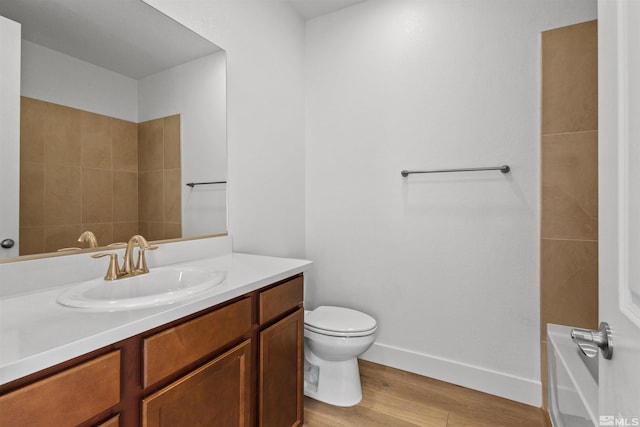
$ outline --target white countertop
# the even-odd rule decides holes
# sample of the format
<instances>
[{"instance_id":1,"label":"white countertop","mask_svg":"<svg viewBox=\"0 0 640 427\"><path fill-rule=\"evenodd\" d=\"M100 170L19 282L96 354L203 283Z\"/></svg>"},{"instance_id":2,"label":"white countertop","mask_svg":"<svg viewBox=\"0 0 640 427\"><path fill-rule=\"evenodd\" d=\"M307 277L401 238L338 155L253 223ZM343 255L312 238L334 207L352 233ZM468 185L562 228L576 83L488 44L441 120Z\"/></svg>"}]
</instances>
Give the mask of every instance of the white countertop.
<instances>
[{"instance_id":1,"label":"white countertop","mask_svg":"<svg viewBox=\"0 0 640 427\"><path fill-rule=\"evenodd\" d=\"M103 312L64 307L56 303L56 296L71 285L63 285L7 295L0 298L0 384L4 384L86 353L106 346L183 317L242 295L307 270L312 265L310 261L287 258L281 258L234 253L175 264L226 271L226 278L221 284L197 296L168 305L134 310Z\"/></svg>"}]
</instances>

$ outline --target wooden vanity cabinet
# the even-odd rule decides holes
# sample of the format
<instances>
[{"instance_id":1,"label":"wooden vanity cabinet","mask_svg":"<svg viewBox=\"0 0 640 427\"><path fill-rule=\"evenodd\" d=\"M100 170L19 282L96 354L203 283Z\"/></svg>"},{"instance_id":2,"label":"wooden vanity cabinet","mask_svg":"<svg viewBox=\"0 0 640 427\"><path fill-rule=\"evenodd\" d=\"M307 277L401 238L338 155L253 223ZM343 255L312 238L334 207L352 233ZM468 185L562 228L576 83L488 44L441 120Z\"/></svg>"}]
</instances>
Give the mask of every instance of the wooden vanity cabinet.
<instances>
[{"instance_id":1,"label":"wooden vanity cabinet","mask_svg":"<svg viewBox=\"0 0 640 427\"><path fill-rule=\"evenodd\" d=\"M258 393L258 426L263 427L280 427L299 426L303 424L303 372L304 366L303 355L304 349L303 324L303 277L299 276L260 293L259 297L260 315Z\"/></svg>"},{"instance_id":2,"label":"wooden vanity cabinet","mask_svg":"<svg viewBox=\"0 0 640 427\"><path fill-rule=\"evenodd\" d=\"M221 426L249 426L251 418L251 388L252 350L251 346L252 312L251 296L238 301L147 337L143 341L143 385L147 387L153 384L162 383L164 379L198 361L205 359L199 366L152 394L142 399L141 410L141 427L178 426L198 427ZM219 356L220 350L244 338L242 342Z\"/></svg>"},{"instance_id":3,"label":"wooden vanity cabinet","mask_svg":"<svg viewBox=\"0 0 640 427\"><path fill-rule=\"evenodd\" d=\"M142 427L178 426L193 427L228 426L248 426L250 421L251 399L251 340L247 340L234 348L146 398L142 402Z\"/></svg>"},{"instance_id":4,"label":"wooden vanity cabinet","mask_svg":"<svg viewBox=\"0 0 640 427\"><path fill-rule=\"evenodd\" d=\"M0 426L113 427L151 427L160 426L185 427L235 426L286 427L303 425L303 278L301 274L172 322L0 387Z\"/></svg>"},{"instance_id":5,"label":"wooden vanity cabinet","mask_svg":"<svg viewBox=\"0 0 640 427\"><path fill-rule=\"evenodd\" d=\"M57 426L73 426L80 425L97 416L120 402L120 351L113 351L96 358L86 361L48 377L41 379L21 388L0 396L0 426L40 426L44 427Z\"/></svg>"}]
</instances>

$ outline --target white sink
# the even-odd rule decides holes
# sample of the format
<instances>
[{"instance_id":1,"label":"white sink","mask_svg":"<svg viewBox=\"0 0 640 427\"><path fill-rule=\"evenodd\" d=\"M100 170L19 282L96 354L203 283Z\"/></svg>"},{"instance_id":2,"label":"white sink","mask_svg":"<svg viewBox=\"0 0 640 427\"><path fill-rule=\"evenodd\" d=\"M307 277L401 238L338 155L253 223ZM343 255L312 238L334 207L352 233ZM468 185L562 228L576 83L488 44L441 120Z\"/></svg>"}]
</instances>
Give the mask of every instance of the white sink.
<instances>
[{"instance_id":1,"label":"white sink","mask_svg":"<svg viewBox=\"0 0 640 427\"><path fill-rule=\"evenodd\" d=\"M57 301L61 305L78 308L106 310L127 310L169 304L188 298L217 286L225 279L225 273L220 271L212 271L189 267L160 267L153 269L148 273L112 281L107 281L101 278L79 283L66 290L58 296Z\"/></svg>"}]
</instances>

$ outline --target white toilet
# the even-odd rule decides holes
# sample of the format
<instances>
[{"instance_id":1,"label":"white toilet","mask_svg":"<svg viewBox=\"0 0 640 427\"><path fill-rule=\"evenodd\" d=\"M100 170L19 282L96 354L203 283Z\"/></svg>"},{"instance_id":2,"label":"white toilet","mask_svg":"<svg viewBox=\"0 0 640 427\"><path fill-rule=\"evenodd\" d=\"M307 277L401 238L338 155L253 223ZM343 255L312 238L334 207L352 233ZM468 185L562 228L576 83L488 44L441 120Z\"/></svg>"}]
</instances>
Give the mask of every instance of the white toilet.
<instances>
[{"instance_id":1,"label":"white toilet","mask_svg":"<svg viewBox=\"0 0 640 427\"><path fill-rule=\"evenodd\" d=\"M367 314L354 310L340 307L326 306L321 306L311 311L305 310L304 319L305 364L304 381L304 394L319 401L338 406L354 406L362 400L362 394L357 357L364 353L375 341L375 332L377 328L376 320Z\"/></svg>"}]
</instances>

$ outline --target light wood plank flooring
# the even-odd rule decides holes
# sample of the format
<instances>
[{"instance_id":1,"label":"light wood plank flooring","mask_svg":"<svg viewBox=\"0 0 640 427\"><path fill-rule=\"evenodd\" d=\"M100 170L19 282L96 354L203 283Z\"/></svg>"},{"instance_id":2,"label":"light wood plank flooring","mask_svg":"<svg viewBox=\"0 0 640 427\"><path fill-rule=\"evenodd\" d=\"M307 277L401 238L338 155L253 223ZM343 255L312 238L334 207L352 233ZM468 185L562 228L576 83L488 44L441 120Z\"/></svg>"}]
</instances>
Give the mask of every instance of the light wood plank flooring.
<instances>
[{"instance_id":1,"label":"light wood plank flooring","mask_svg":"<svg viewBox=\"0 0 640 427\"><path fill-rule=\"evenodd\" d=\"M360 426L372 427L413 426L464 427L470 426L513 427L547 427L546 415L541 409L400 370L361 360L359 364L363 389L363 399L360 404L349 408L334 407L305 397L305 427Z\"/></svg>"}]
</instances>

